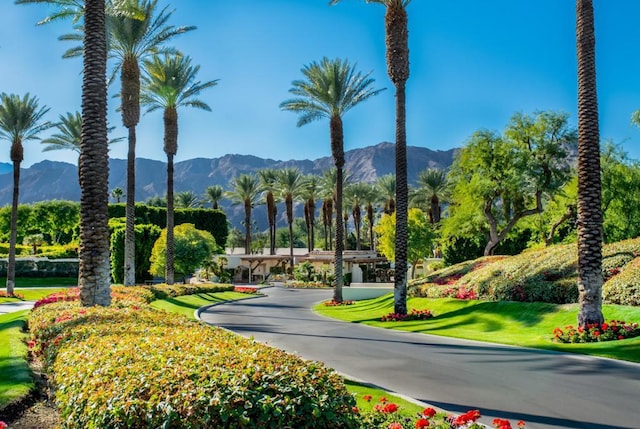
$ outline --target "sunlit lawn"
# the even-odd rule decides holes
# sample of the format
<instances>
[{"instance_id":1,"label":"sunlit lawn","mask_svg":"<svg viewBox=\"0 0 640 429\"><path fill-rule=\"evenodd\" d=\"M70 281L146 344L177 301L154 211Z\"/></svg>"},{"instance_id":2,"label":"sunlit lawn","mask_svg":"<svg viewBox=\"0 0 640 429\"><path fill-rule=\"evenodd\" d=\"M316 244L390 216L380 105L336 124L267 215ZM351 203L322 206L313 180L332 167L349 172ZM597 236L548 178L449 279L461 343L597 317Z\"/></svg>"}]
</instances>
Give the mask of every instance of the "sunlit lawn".
<instances>
[{"instance_id":1,"label":"sunlit lawn","mask_svg":"<svg viewBox=\"0 0 640 429\"><path fill-rule=\"evenodd\" d=\"M204 293L175 297L153 301L151 304L152 307L160 310L164 310L169 312L181 314L193 320L195 319L194 314L195 310L203 306L214 304L226 301L236 300L249 298L253 296L249 294L234 292L217 292L213 293Z\"/></svg>"},{"instance_id":2,"label":"sunlit lawn","mask_svg":"<svg viewBox=\"0 0 640 429\"><path fill-rule=\"evenodd\" d=\"M32 301L36 301L49 295L56 292L62 291L68 288L64 287L57 287L52 286L48 287L30 287L26 288L16 287L13 292L25 298L23 300ZM21 299L13 298L6 298L0 297L0 304L7 302L12 302L21 301ZM0 291L6 291L6 289L0 289Z\"/></svg>"},{"instance_id":3,"label":"sunlit lawn","mask_svg":"<svg viewBox=\"0 0 640 429\"><path fill-rule=\"evenodd\" d=\"M408 309L429 309L436 316L429 320L397 322L379 322L382 316L393 312L393 296L389 294L379 298L358 302L353 305L333 307L319 305L314 309L324 315L346 321L366 324L378 327L475 340L569 352L640 362L640 337L625 340L583 344L560 344L552 341L554 328L576 325L578 304L558 305L539 303L468 301L448 298L437 299L417 298L408 298ZM603 309L606 320L622 320L628 322L640 322L640 308L627 306L605 305Z\"/></svg>"},{"instance_id":4,"label":"sunlit lawn","mask_svg":"<svg viewBox=\"0 0 640 429\"><path fill-rule=\"evenodd\" d=\"M21 331L27 319L28 309L23 311L0 315L0 408L12 401L26 395L33 387L33 379L26 358L27 352L27 348L23 341L25 334Z\"/></svg>"}]
</instances>

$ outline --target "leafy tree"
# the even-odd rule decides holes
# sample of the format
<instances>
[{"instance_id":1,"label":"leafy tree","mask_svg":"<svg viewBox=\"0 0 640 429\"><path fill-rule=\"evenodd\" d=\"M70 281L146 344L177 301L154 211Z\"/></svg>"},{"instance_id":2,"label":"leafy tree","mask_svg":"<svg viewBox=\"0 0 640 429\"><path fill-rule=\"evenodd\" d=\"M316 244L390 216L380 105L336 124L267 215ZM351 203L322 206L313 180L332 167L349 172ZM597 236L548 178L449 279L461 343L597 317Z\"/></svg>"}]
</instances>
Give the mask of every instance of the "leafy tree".
<instances>
[{"instance_id":1,"label":"leafy tree","mask_svg":"<svg viewBox=\"0 0 640 429\"><path fill-rule=\"evenodd\" d=\"M200 66L192 66L190 57L166 54L162 56L155 55L149 59L144 60L146 75L143 79L143 88L140 102L147 107L147 113L160 109L164 112L164 151L167 156L167 221L166 272L165 276L167 284L171 285L174 281L173 263L174 257L173 253L174 201L174 158L177 152L178 144L178 109L184 107L191 107L211 111L210 107L196 97L203 90L216 85L217 81L200 82L196 80ZM176 195L176 201L180 207L195 207L200 204L198 197L189 190Z\"/></svg>"},{"instance_id":2,"label":"leafy tree","mask_svg":"<svg viewBox=\"0 0 640 429\"><path fill-rule=\"evenodd\" d=\"M201 267L204 262L210 259L215 254L219 254L223 252L222 248L217 245L212 235L208 232L196 229L193 224L183 224L175 226L175 268L176 274L187 276L195 272L197 268ZM150 260L150 273L156 276L161 276L165 274L166 252L166 238L167 230L163 229L161 235L154 244Z\"/></svg>"},{"instance_id":3,"label":"leafy tree","mask_svg":"<svg viewBox=\"0 0 640 429\"><path fill-rule=\"evenodd\" d=\"M601 180L599 138L599 123L596 80L594 12L592 0L576 0L576 12L577 18L576 27L578 74L578 284L580 308L578 318L578 324L583 327L589 324L601 324L604 320L602 312L602 222L601 199Z\"/></svg>"},{"instance_id":4,"label":"leafy tree","mask_svg":"<svg viewBox=\"0 0 640 429\"><path fill-rule=\"evenodd\" d=\"M242 174L233 178L230 183L231 189L225 192L225 197L232 201L232 205L243 205L245 214L244 222L245 230L245 254L251 254L251 214L253 208L257 202L261 190L257 176L254 174Z\"/></svg>"},{"instance_id":5,"label":"leafy tree","mask_svg":"<svg viewBox=\"0 0 640 429\"><path fill-rule=\"evenodd\" d=\"M146 205L154 207L167 207L167 201L166 197L156 196L154 197L149 197L145 202Z\"/></svg>"},{"instance_id":6,"label":"leafy tree","mask_svg":"<svg viewBox=\"0 0 640 429\"><path fill-rule=\"evenodd\" d=\"M66 244L73 240L80 222L80 205L75 202L69 201L54 201L39 202L32 205L32 209L29 221L30 229L32 233L39 233L43 234L46 240L52 243L61 244Z\"/></svg>"},{"instance_id":7,"label":"leafy tree","mask_svg":"<svg viewBox=\"0 0 640 429\"><path fill-rule=\"evenodd\" d=\"M411 275L413 279L415 272L415 267L420 260L430 255L434 243L435 235L426 215L422 210L415 208L410 208L408 214L408 250L407 257L409 262L412 266ZM390 215L384 214L374 229L378 237L378 251L391 261L395 261L395 248L396 218L395 214Z\"/></svg>"},{"instance_id":8,"label":"leafy tree","mask_svg":"<svg viewBox=\"0 0 640 429\"><path fill-rule=\"evenodd\" d=\"M364 75L357 71L348 61L339 59L331 60L325 57L320 63L314 62L302 69L305 80L297 80L293 82L290 92L296 97L285 101L279 106L283 109L298 113L299 117L297 125L302 126L319 119L326 118L330 120L331 149L336 169L335 210L337 214L336 221L335 273L336 285L334 291L334 301L342 302L343 275L342 270L344 242L342 237L343 231L343 225L340 217L342 212L344 152L344 140L342 116L353 107L382 91L372 89L373 81L369 74Z\"/></svg>"},{"instance_id":9,"label":"leafy tree","mask_svg":"<svg viewBox=\"0 0 640 429\"><path fill-rule=\"evenodd\" d=\"M443 169L433 168L429 168L420 172L418 176L418 180L417 189L411 194L411 202L413 205L420 206L428 205L429 220L432 224L436 224L440 222L442 210L441 206L442 198L447 196L449 185L447 176L447 172Z\"/></svg>"},{"instance_id":10,"label":"leafy tree","mask_svg":"<svg viewBox=\"0 0 640 429\"><path fill-rule=\"evenodd\" d=\"M491 255L520 219L543 211L545 199L552 197L569 179L571 170L568 160L569 150L575 145L576 133L567 123L568 115L551 112L539 112L534 116L514 114L503 136L486 130L476 132L455 159L450 175L454 187L452 200L463 200L471 198L471 204L483 213L489 234L489 238L483 254Z\"/></svg>"},{"instance_id":11,"label":"leafy tree","mask_svg":"<svg viewBox=\"0 0 640 429\"><path fill-rule=\"evenodd\" d=\"M0 139L7 140L10 144L10 158L13 164L13 188L10 245L7 272L6 288L9 295L13 294L15 283L15 266L17 231L18 202L19 196L20 167L24 157L23 142L30 140L39 140L38 134L54 125L47 121L42 121L49 108L38 106L38 99L27 94L23 98L15 94L1 93L0 98Z\"/></svg>"},{"instance_id":12,"label":"leafy tree","mask_svg":"<svg viewBox=\"0 0 640 429\"><path fill-rule=\"evenodd\" d=\"M212 203L212 209L219 209L218 203L223 197L223 190L222 186L218 185L213 185L206 188L205 193L205 201Z\"/></svg>"},{"instance_id":13,"label":"leafy tree","mask_svg":"<svg viewBox=\"0 0 640 429\"><path fill-rule=\"evenodd\" d=\"M120 204L122 197L123 199L124 193L124 192L122 188L121 187L117 187L113 189L110 194L111 198L115 199L117 204Z\"/></svg>"}]
</instances>

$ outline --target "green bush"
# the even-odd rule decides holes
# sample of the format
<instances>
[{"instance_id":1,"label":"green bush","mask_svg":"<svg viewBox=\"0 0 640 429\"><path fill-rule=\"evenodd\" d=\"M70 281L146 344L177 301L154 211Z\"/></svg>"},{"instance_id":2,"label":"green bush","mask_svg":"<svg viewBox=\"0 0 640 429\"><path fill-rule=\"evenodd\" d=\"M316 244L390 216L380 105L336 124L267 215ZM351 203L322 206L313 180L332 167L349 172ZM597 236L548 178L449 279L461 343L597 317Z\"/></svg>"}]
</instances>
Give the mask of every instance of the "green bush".
<instances>
[{"instance_id":1,"label":"green bush","mask_svg":"<svg viewBox=\"0 0 640 429\"><path fill-rule=\"evenodd\" d=\"M218 328L213 328L179 317L143 307L98 307L82 308L75 302L60 302L39 307L32 312L29 319L32 349L40 352L53 385L56 404L60 412L63 428L218 428L359 428L358 416L352 410L356 400L347 391L341 378L331 369Z\"/></svg>"},{"instance_id":2,"label":"green bush","mask_svg":"<svg viewBox=\"0 0 640 429\"><path fill-rule=\"evenodd\" d=\"M143 283L152 277L149 273L150 264L149 260L153 245L160 235L161 230L157 226L149 224L135 225L135 275L136 283ZM111 231L110 245L111 259L111 272L114 283L122 283L124 280L124 247L125 231L124 224L120 224Z\"/></svg>"},{"instance_id":3,"label":"green bush","mask_svg":"<svg viewBox=\"0 0 640 429\"><path fill-rule=\"evenodd\" d=\"M615 275L606 282L603 286L603 298L604 302L614 304L640 306L640 258L636 258L622 269L619 274Z\"/></svg>"}]
</instances>

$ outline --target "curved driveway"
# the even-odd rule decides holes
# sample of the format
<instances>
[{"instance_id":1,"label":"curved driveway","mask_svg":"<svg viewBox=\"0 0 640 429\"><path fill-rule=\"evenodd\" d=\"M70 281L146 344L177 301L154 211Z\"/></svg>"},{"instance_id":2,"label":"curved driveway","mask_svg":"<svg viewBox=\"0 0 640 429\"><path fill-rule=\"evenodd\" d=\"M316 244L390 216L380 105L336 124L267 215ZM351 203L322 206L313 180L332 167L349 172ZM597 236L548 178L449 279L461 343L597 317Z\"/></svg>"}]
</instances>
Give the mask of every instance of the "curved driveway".
<instances>
[{"instance_id":1,"label":"curved driveway","mask_svg":"<svg viewBox=\"0 0 640 429\"><path fill-rule=\"evenodd\" d=\"M611 360L522 348L382 329L329 319L311 312L310 307L319 301L331 299L332 291L276 288L261 289L265 297L227 303L204 309L199 316L203 321L226 328L312 360L321 361L347 376L365 381L456 413L478 408L483 416L482 421L490 424L494 417L508 418L515 422L521 419L527 423L527 429L548 428L594 428L604 429L639 428L638 406L640 399L640 365Z\"/></svg>"}]
</instances>

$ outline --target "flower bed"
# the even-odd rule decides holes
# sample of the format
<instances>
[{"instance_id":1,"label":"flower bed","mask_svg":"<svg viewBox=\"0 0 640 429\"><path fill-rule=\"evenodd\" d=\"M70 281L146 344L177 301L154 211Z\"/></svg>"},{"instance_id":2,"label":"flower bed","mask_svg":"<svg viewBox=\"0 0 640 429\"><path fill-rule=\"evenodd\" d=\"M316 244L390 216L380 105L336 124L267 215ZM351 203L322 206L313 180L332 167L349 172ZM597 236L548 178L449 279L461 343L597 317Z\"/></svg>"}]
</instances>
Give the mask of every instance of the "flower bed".
<instances>
[{"instance_id":1,"label":"flower bed","mask_svg":"<svg viewBox=\"0 0 640 429\"><path fill-rule=\"evenodd\" d=\"M412 309L408 314L391 313L381 317L381 321L385 322L390 321L395 321L393 322L402 321L425 320L434 317L430 310L426 309L419 310L417 309Z\"/></svg>"},{"instance_id":2,"label":"flower bed","mask_svg":"<svg viewBox=\"0 0 640 429\"><path fill-rule=\"evenodd\" d=\"M638 323L627 323L623 321L617 321L613 320L608 323L598 324L591 324L584 327L580 327L567 326L563 329L557 328L554 329L554 341L564 343L577 343L596 342L617 340L621 340L640 336L640 328Z\"/></svg>"}]
</instances>

